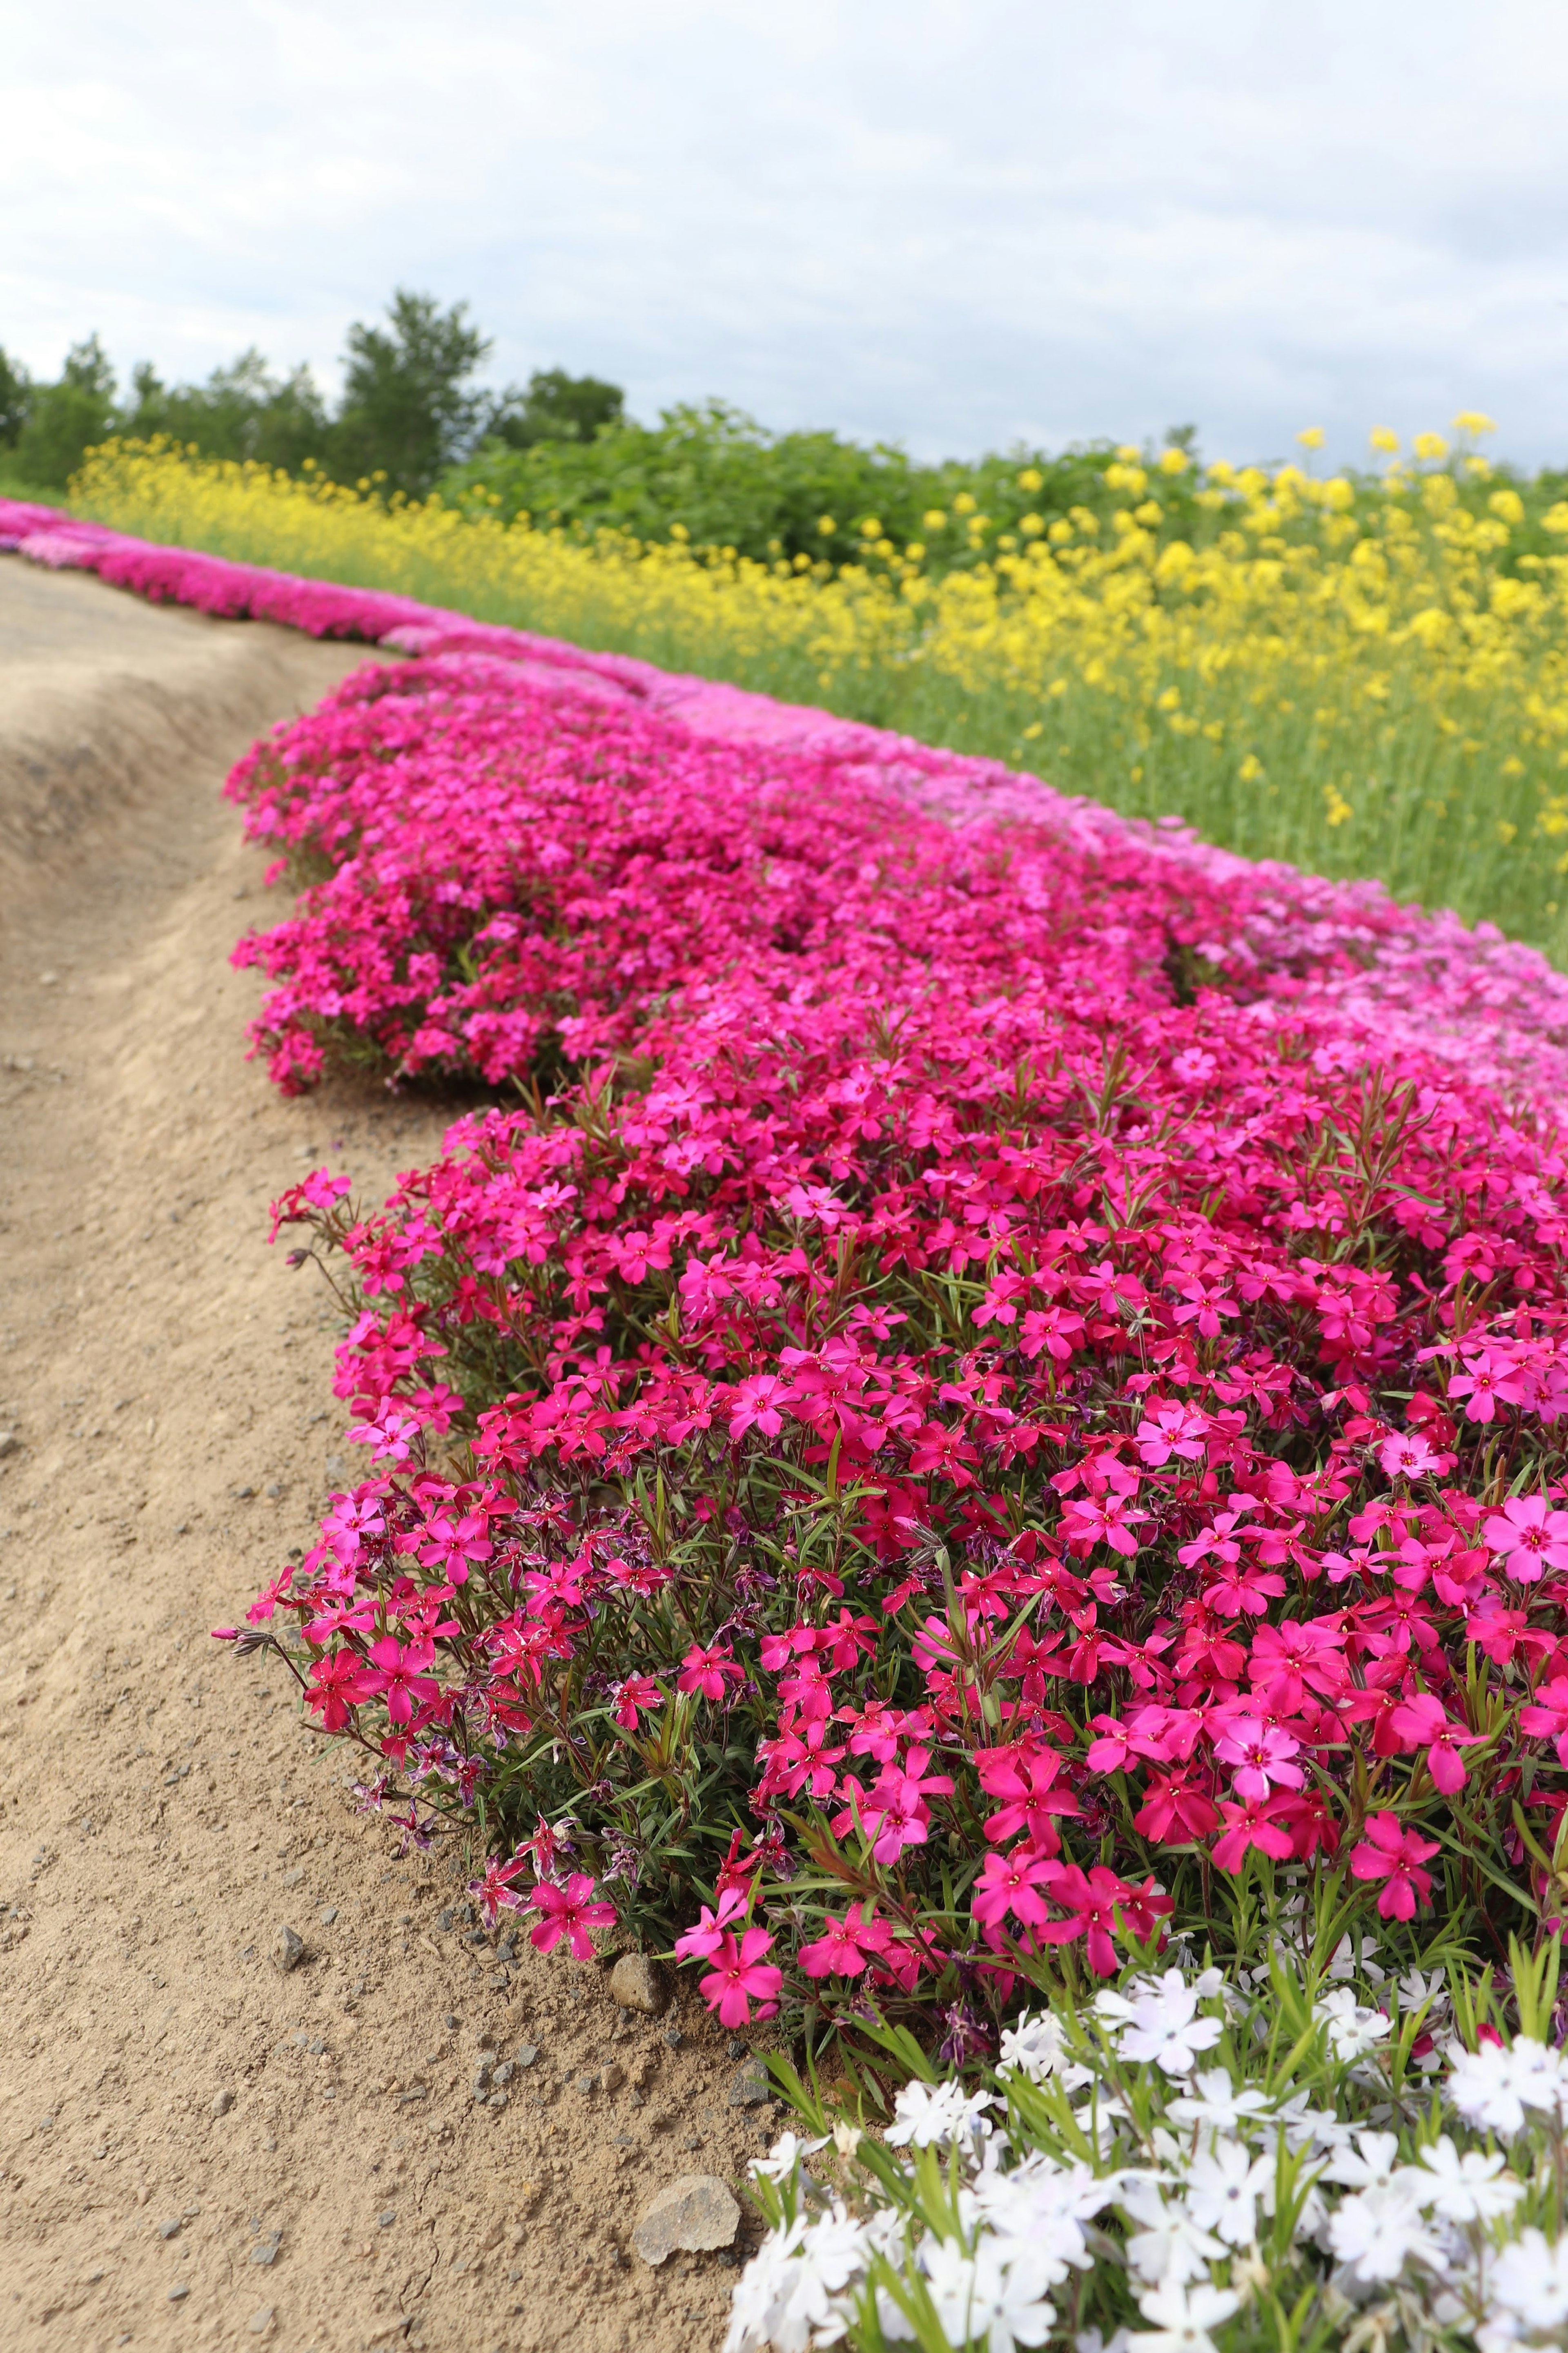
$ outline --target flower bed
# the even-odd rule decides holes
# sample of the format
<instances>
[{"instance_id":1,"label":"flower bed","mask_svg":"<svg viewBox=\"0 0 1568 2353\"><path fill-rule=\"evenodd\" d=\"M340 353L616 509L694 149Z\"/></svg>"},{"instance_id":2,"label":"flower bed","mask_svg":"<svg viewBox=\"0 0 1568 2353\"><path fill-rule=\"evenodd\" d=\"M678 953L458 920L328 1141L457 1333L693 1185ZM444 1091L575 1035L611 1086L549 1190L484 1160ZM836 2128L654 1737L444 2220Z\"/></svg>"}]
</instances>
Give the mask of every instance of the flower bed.
<instances>
[{"instance_id":1,"label":"flower bed","mask_svg":"<svg viewBox=\"0 0 1568 2353\"><path fill-rule=\"evenodd\" d=\"M356 1316L339 1369L380 1473L335 1506L317 1551L259 1605L300 1622L319 1720L368 1736L412 1794L411 1835L476 1810L498 1847L486 1899L533 1909L552 1940L575 1905L612 1902L632 1930L704 1961L703 1989L729 2023L787 2004L830 2021L864 2004L925 2020L955 2054L984 2046L1027 1963L1102 1973L1166 1922L1219 1921L1225 1884L1334 1871L1388 1920L1498 1935L1554 1899L1568 1514L1561 1509L1563 1156L1552 1135L1413 1047L1377 1050L1323 980L1270 966L1252 940L1279 907L1133 837L1083 841L1041 820L947 825L853 761L697 740L657 714L472 656L363 676L236 772L252 830L318 873L292 923L241 950L289 976L263 1019L279 1078L307 1082L331 1051L532 1085L525 1108L476 1110L382 1211L354 1211L323 1174L278 1205L345 1260Z\"/></svg>"}]
</instances>

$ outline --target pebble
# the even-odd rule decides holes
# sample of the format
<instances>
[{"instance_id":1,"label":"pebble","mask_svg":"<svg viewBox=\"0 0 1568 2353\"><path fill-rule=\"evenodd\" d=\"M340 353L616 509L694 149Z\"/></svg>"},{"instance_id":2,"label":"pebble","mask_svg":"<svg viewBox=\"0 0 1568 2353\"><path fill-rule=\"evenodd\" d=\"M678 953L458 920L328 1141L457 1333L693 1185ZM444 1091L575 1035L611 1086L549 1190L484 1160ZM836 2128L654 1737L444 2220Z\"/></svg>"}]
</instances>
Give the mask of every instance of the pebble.
<instances>
[{"instance_id":1,"label":"pebble","mask_svg":"<svg viewBox=\"0 0 1568 2353\"><path fill-rule=\"evenodd\" d=\"M617 1960L608 1983L611 2000L621 2008L651 2016L660 2014L667 2006L668 1996L664 1975L654 1961L643 1954L626 1953Z\"/></svg>"},{"instance_id":2,"label":"pebble","mask_svg":"<svg viewBox=\"0 0 1568 2353\"><path fill-rule=\"evenodd\" d=\"M168 2292L168 2300L172 2302L181 2302L190 2294L188 2284L181 2283L174 2285Z\"/></svg>"},{"instance_id":3,"label":"pebble","mask_svg":"<svg viewBox=\"0 0 1568 2353\"><path fill-rule=\"evenodd\" d=\"M771 2102L774 2095L773 2084L765 2065L762 2061L753 2059L743 2064L732 2078L727 2096L727 2105L735 2107L755 2106Z\"/></svg>"},{"instance_id":4,"label":"pebble","mask_svg":"<svg viewBox=\"0 0 1568 2353\"><path fill-rule=\"evenodd\" d=\"M331 1926L339 1915L338 1906L329 1905L321 1908L318 1915L321 1925Z\"/></svg>"},{"instance_id":5,"label":"pebble","mask_svg":"<svg viewBox=\"0 0 1568 2353\"><path fill-rule=\"evenodd\" d=\"M273 1941L272 1956L276 1965L281 1972L288 1973L299 1966L304 1956L305 1947L303 1940L295 1930L286 1925L279 1927Z\"/></svg>"},{"instance_id":6,"label":"pebble","mask_svg":"<svg viewBox=\"0 0 1568 2353\"><path fill-rule=\"evenodd\" d=\"M258 2337L268 2334L272 2328L274 2318L274 2307L264 2307L254 2314L248 2324L250 2333Z\"/></svg>"},{"instance_id":7,"label":"pebble","mask_svg":"<svg viewBox=\"0 0 1568 2353\"><path fill-rule=\"evenodd\" d=\"M304 1875L303 1867L296 1867L280 1874L283 1886L292 1887L300 1883Z\"/></svg>"},{"instance_id":8,"label":"pebble","mask_svg":"<svg viewBox=\"0 0 1568 2353\"><path fill-rule=\"evenodd\" d=\"M638 2220L631 2242L640 2258L651 2266L658 2266L674 2252L706 2252L731 2245L742 2220L739 2204L723 2180L709 2173L679 2176L651 2201Z\"/></svg>"},{"instance_id":9,"label":"pebble","mask_svg":"<svg viewBox=\"0 0 1568 2353\"><path fill-rule=\"evenodd\" d=\"M526 2070L535 2065L540 2054L540 2045L522 2042L516 2048L514 2055L516 2066Z\"/></svg>"},{"instance_id":10,"label":"pebble","mask_svg":"<svg viewBox=\"0 0 1568 2353\"><path fill-rule=\"evenodd\" d=\"M379 2227L383 2229L390 2228L395 2222L396 2218L396 2209L389 2209L382 2212L377 2218Z\"/></svg>"},{"instance_id":11,"label":"pebble","mask_svg":"<svg viewBox=\"0 0 1568 2353\"><path fill-rule=\"evenodd\" d=\"M173 2217L161 2221L158 2226L159 2236L165 2241L173 2238L179 2233L182 2227L182 2217Z\"/></svg>"},{"instance_id":12,"label":"pebble","mask_svg":"<svg viewBox=\"0 0 1568 2353\"><path fill-rule=\"evenodd\" d=\"M18 1451L20 1441L15 1430L10 1429L0 1430L0 1460L9 1456Z\"/></svg>"}]
</instances>

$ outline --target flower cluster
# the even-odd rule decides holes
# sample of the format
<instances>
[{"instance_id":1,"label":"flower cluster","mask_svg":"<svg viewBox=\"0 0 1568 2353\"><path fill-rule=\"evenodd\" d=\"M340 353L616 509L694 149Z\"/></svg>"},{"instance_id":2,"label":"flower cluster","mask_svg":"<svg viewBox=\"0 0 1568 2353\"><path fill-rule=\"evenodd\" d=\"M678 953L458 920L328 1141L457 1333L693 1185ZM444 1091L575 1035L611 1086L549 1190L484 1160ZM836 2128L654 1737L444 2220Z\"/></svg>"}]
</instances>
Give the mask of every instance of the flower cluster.
<instances>
[{"instance_id":1,"label":"flower cluster","mask_svg":"<svg viewBox=\"0 0 1568 2353\"><path fill-rule=\"evenodd\" d=\"M1022 2016L980 2085L916 2074L877 2135L829 2114L784 2070L810 2137L787 2136L752 2171L772 2231L737 2284L726 2353L790 2353L840 2341L859 2353L906 2342L998 2353L1066 2341L1084 2353L1237 2353L1289 2342L1477 2346L1482 2353L1560 2343L1568 2316L1568 2242L1561 2201L1568 2069L1561 2050L1521 2031L1508 2040L1461 1995L1472 2044L1458 2039L1442 1971L1391 1976L1345 1940L1325 1969L1287 1937L1268 1966L1233 1976L1172 1966L1101 1993L1089 2010ZM1526 1984L1545 1989L1545 1976L1525 1962Z\"/></svg>"},{"instance_id":2,"label":"flower cluster","mask_svg":"<svg viewBox=\"0 0 1568 2353\"><path fill-rule=\"evenodd\" d=\"M318 1174L276 1207L348 1276L353 1316L337 1376L372 1471L252 1615L297 1624L309 1706L395 1768L416 1828L472 1806L523 1862L489 1894L494 1907L572 1882L690 1960L727 2023L803 2005L827 2018L916 2010L979 2048L1043 1966L1109 1974L1122 1950L1215 1909L1214 1887L1298 1866L1343 1880L1388 1922L1501 1926L1557 1915L1568 1734L1563 1156L1550 1129L1397 1037L1374 1041L1331 992L1262 950L1272 882L1206 872L1133 839L951 810L847 757L695 738L658 713L478 654L365 675L243 763L234 784L256 831L317 874L293 923L246 949L284 980L263 1018L279 1079L302 1083L332 1050L527 1082L527 1107L474 1111L379 1211Z\"/></svg>"}]
</instances>

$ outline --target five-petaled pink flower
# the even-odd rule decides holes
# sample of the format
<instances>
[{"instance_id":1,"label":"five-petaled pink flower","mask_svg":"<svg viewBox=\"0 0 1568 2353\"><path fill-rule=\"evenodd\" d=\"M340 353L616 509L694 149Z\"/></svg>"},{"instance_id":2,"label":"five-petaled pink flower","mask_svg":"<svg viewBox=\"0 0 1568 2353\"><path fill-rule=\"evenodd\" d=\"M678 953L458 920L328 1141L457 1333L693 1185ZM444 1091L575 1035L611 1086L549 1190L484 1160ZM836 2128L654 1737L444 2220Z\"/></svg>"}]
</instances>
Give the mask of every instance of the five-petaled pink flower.
<instances>
[{"instance_id":1,"label":"five-petaled pink flower","mask_svg":"<svg viewBox=\"0 0 1568 2353\"><path fill-rule=\"evenodd\" d=\"M1384 1810L1368 1819L1363 1841L1351 1854L1351 1872L1358 1881L1384 1881L1377 1901L1377 1910L1382 1916L1408 1922L1418 1908L1426 1908L1431 1898L1432 1874L1422 1867L1440 1852L1438 1841L1427 1840L1402 1826L1396 1815Z\"/></svg>"},{"instance_id":2,"label":"five-petaled pink flower","mask_svg":"<svg viewBox=\"0 0 1568 2353\"><path fill-rule=\"evenodd\" d=\"M1481 1534L1488 1547L1501 1557L1505 1572L1521 1584L1539 1581L1547 1568L1568 1569L1568 1512L1552 1508L1541 1495L1521 1495L1508 1500L1500 1513L1485 1521Z\"/></svg>"},{"instance_id":3,"label":"five-petaled pink flower","mask_svg":"<svg viewBox=\"0 0 1568 2353\"><path fill-rule=\"evenodd\" d=\"M590 1930L614 1926L617 1916L615 1905L607 1901L592 1902L595 1883L589 1874L579 1873L572 1874L563 1888L542 1882L534 1886L528 1902L543 1915L530 1932L530 1940L541 1952L548 1952L565 1936L575 1958L585 1961L595 1957Z\"/></svg>"},{"instance_id":4,"label":"five-petaled pink flower","mask_svg":"<svg viewBox=\"0 0 1568 2353\"><path fill-rule=\"evenodd\" d=\"M1265 1799L1275 1784L1299 1790L1306 1779L1302 1768L1292 1761L1299 1755L1300 1743L1279 1728L1253 1715L1232 1716L1215 1746L1215 1757L1233 1767L1233 1787L1240 1799L1258 1800Z\"/></svg>"},{"instance_id":5,"label":"five-petaled pink flower","mask_svg":"<svg viewBox=\"0 0 1568 2353\"><path fill-rule=\"evenodd\" d=\"M700 1982L699 1991L724 2026L732 2030L752 2023L752 2002L756 2001L759 2021L775 2016L784 1981L782 1970L761 1957L771 1949L775 1939L764 1928L754 1926L745 1930L738 1939L731 1934L724 1935L713 1957L714 1969Z\"/></svg>"}]
</instances>

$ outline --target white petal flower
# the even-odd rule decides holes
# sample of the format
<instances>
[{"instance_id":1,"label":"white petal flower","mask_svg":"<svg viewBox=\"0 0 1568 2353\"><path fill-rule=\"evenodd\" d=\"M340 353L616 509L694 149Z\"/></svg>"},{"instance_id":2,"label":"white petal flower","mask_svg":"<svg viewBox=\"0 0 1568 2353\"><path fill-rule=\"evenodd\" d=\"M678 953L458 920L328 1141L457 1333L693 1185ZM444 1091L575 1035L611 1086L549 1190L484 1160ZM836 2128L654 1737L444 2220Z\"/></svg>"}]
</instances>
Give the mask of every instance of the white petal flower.
<instances>
[{"instance_id":1,"label":"white petal flower","mask_svg":"<svg viewBox=\"0 0 1568 2353\"><path fill-rule=\"evenodd\" d=\"M1568 2085L1568 2075L1561 2054L1530 2037L1519 2036L1510 2046L1484 2042L1474 2053L1456 2046L1450 2053L1450 2072L1446 2095L1467 2121L1510 2137L1523 2130L1527 2110L1549 2113L1561 2109Z\"/></svg>"},{"instance_id":2,"label":"white petal flower","mask_svg":"<svg viewBox=\"0 0 1568 2353\"><path fill-rule=\"evenodd\" d=\"M1236 2089L1228 2072L1223 2067L1199 2072L1191 2089L1172 2102L1165 2113L1174 2124L1215 2133L1232 2134L1249 2126L1257 2130L1259 2118L1268 2116L1274 2105L1266 2094L1253 2088Z\"/></svg>"},{"instance_id":3,"label":"white petal flower","mask_svg":"<svg viewBox=\"0 0 1568 2353\"><path fill-rule=\"evenodd\" d=\"M733 2294L731 2318L723 2353L805 2353L814 2341L829 2344L843 2334L847 2317L834 2300L863 2273L869 2250L868 2231L839 2205L811 2225L802 2217L770 2234L744 2270Z\"/></svg>"},{"instance_id":4,"label":"white petal flower","mask_svg":"<svg viewBox=\"0 0 1568 2353\"><path fill-rule=\"evenodd\" d=\"M1382 2011L1358 2004L1352 1989L1342 1985L1314 2003L1314 2019L1328 2025L1330 2044L1334 2056L1343 2063L1351 2063L1376 2046L1391 2031L1391 2020Z\"/></svg>"},{"instance_id":5,"label":"white petal flower","mask_svg":"<svg viewBox=\"0 0 1568 2353\"><path fill-rule=\"evenodd\" d=\"M1156 2324L1154 2329L1132 2332L1128 2338L1130 2353L1215 2353L1212 2332L1235 2314L1242 2300L1237 2293L1197 2283L1190 2287L1167 2285L1144 2292L1138 2300L1144 2316Z\"/></svg>"},{"instance_id":6,"label":"white petal flower","mask_svg":"<svg viewBox=\"0 0 1568 2353\"><path fill-rule=\"evenodd\" d=\"M1517 2242L1499 2251L1488 2274L1489 2300L1493 2315L1506 2316L1525 2330L1542 2332L1560 2329L1568 2319L1568 2235L1549 2245L1539 2229L1527 2229Z\"/></svg>"},{"instance_id":7,"label":"white petal flower","mask_svg":"<svg viewBox=\"0 0 1568 2353\"><path fill-rule=\"evenodd\" d=\"M1325 2169L1325 2179L1360 2189L1389 2182L1398 2168L1398 2137L1392 2133L1361 2130L1354 2135L1355 2147L1340 2148Z\"/></svg>"},{"instance_id":8,"label":"white petal flower","mask_svg":"<svg viewBox=\"0 0 1568 2353\"><path fill-rule=\"evenodd\" d=\"M786 2131L775 2141L767 2156L752 2159L748 2169L754 2178L782 2181L789 2177L802 2159L826 2145L825 2136L804 2141L792 2131Z\"/></svg>"},{"instance_id":9,"label":"white petal flower","mask_svg":"<svg viewBox=\"0 0 1568 2353\"><path fill-rule=\"evenodd\" d=\"M984 2113L994 2105L993 2095L983 2092L966 2095L961 2081L952 2078L935 2086L914 2081L904 2087L896 2097L894 2121L884 2137L889 2145L920 2147L945 2145L953 2141L973 2141L991 2130Z\"/></svg>"},{"instance_id":10,"label":"white petal flower","mask_svg":"<svg viewBox=\"0 0 1568 2353\"><path fill-rule=\"evenodd\" d=\"M1417 2202L1401 2179L1380 2183L1343 2200L1329 2220L1328 2233L1331 2253L1364 2284L1392 2281L1398 2276L1408 2258L1436 2269L1442 2263L1442 2250L1427 2231Z\"/></svg>"},{"instance_id":11,"label":"white petal flower","mask_svg":"<svg viewBox=\"0 0 1568 2353\"><path fill-rule=\"evenodd\" d=\"M1192 2072L1198 2053L1212 2047L1225 2031L1222 2020L1199 2014L1197 1989L1185 1980L1179 1969L1171 1969L1162 1978L1139 1980L1142 1989L1129 2004L1122 1997L1110 1996L1116 2010L1111 2012L1106 1995L1096 2001L1102 2016L1118 2016L1120 2056L1136 2063L1159 2065L1166 2073L1180 2075Z\"/></svg>"},{"instance_id":12,"label":"white petal flower","mask_svg":"<svg viewBox=\"0 0 1568 2353\"><path fill-rule=\"evenodd\" d=\"M1275 2168L1271 2158L1255 2158L1244 2143L1221 2141L1196 2152L1188 2168L1184 2202L1189 2215L1200 2229L1215 2232L1232 2247L1248 2246L1256 2237L1257 2202L1274 2177Z\"/></svg>"},{"instance_id":13,"label":"white petal flower","mask_svg":"<svg viewBox=\"0 0 1568 2353\"><path fill-rule=\"evenodd\" d=\"M1041 2292L1042 2284L1025 2250L1002 2248L996 2241L982 2238L972 2256L956 2242L929 2239L922 2252L922 2263L937 2319L950 2343L959 2347L977 2339L992 2353L1015 2353L1015 2347L1037 2347L1044 2342L1055 2321L1054 2307Z\"/></svg>"},{"instance_id":14,"label":"white petal flower","mask_svg":"<svg viewBox=\"0 0 1568 2353\"><path fill-rule=\"evenodd\" d=\"M1441 2219L1457 2224L1490 2221L1510 2212L1524 2193L1524 2185L1504 2173L1505 2161L1501 2154L1470 2150L1460 2156L1448 2136L1443 2135L1435 2145L1419 2151L1420 2165L1433 2177L1429 2186L1416 2188L1411 2168L1405 2176L1422 2203L1430 2207Z\"/></svg>"},{"instance_id":15,"label":"white petal flower","mask_svg":"<svg viewBox=\"0 0 1568 2353\"><path fill-rule=\"evenodd\" d=\"M1147 2178L1132 2178L1124 2184L1121 2203L1138 2228L1128 2238L1126 2252L1128 2265L1137 2277L1152 2284L1181 2284L1202 2278L1209 2263L1224 2260L1227 2251L1219 2240L1199 2226L1183 2205L1167 2203L1158 2183Z\"/></svg>"}]
</instances>

